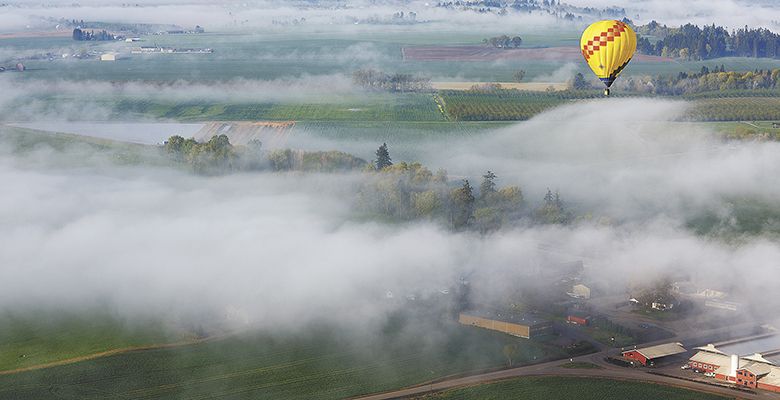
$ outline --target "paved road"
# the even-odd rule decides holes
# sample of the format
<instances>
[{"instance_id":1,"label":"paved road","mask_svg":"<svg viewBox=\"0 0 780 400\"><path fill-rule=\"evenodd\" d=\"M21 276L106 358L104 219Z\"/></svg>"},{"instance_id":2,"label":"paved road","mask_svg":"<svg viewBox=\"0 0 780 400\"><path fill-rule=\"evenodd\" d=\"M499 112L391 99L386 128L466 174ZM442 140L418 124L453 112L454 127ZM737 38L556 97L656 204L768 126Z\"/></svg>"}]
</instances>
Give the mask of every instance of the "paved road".
<instances>
[{"instance_id":1,"label":"paved road","mask_svg":"<svg viewBox=\"0 0 780 400\"><path fill-rule=\"evenodd\" d=\"M603 368L601 369L580 369L562 368L561 365L567 363L566 359L464 377L449 379L394 391L370 395L358 398L360 400L382 400L412 397L432 392L437 392L460 387L486 383L498 380L528 376L562 376L599 377L640 381L657 383L744 399L758 400L769 399L780 399L780 394L762 391L753 394L734 390L723 386L717 386L701 382L696 382L648 373L648 369L621 367L603 361L606 356L619 354L619 350L610 349L587 355L575 357L573 361L590 362ZM698 345L696 337L709 337L724 329L732 329L732 327L701 331L693 337L677 337L644 344L643 347L673 341L679 341ZM675 366L668 370L674 370Z\"/></svg>"},{"instance_id":2,"label":"paved road","mask_svg":"<svg viewBox=\"0 0 780 400\"><path fill-rule=\"evenodd\" d=\"M562 360L471 376L447 380L404 389L362 397L358 400L380 400L404 398L422 395L426 393L443 391L449 389L486 383L494 381L512 378L530 376L561 376L584 377L599 377L658 383L668 385L744 399L780 399L780 395L764 392L759 392L755 394L740 392L727 388L651 374L643 369L620 367L603 362L604 353L599 352L588 356L577 357L573 360L578 361L593 362L604 369L573 369L560 367L567 361Z\"/></svg>"}]
</instances>

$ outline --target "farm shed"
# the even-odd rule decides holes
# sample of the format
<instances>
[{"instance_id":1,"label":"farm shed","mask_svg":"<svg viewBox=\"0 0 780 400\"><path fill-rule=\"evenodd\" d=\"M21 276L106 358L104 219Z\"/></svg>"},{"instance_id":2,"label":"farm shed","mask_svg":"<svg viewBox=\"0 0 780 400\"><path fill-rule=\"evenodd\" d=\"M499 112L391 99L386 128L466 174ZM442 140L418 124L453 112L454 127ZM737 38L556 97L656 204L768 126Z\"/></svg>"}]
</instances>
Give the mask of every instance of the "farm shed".
<instances>
[{"instance_id":1,"label":"farm shed","mask_svg":"<svg viewBox=\"0 0 780 400\"><path fill-rule=\"evenodd\" d=\"M625 358L637 361L643 365L653 365L655 361L670 356L683 353L687 351L682 345L681 343L668 343L649 347L624 351L621 355Z\"/></svg>"},{"instance_id":2,"label":"farm shed","mask_svg":"<svg viewBox=\"0 0 780 400\"><path fill-rule=\"evenodd\" d=\"M459 323L502 332L510 335L525 338L531 338L551 332L552 328L552 322L526 314L518 314L510 312L479 310L473 310L471 311L461 312L459 316Z\"/></svg>"}]
</instances>

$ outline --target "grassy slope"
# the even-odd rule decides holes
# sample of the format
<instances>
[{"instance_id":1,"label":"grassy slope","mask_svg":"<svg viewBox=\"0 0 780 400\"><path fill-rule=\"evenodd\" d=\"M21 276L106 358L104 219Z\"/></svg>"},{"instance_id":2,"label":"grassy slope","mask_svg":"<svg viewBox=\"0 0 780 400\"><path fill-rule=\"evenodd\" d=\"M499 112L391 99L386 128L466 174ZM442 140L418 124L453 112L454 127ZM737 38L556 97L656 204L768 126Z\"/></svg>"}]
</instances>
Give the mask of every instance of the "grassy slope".
<instances>
[{"instance_id":1,"label":"grassy slope","mask_svg":"<svg viewBox=\"0 0 780 400\"><path fill-rule=\"evenodd\" d=\"M653 400L657 399L674 400L707 400L726 399L725 397L672 387L646 383L611 380L607 379L555 377L531 378L521 378L494 383L448 391L435 395L428 396L424 398L456 400L460 399L507 400L521 399L536 400L568 400L572 399L583 400L620 400L624 399L641 400Z\"/></svg>"},{"instance_id":2,"label":"grassy slope","mask_svg":"<svg viewBox=\"0 0 780 400\"><path fill-rule=\"evenodd\" d=\"M88 313L78 313L51 310L45 311L38 310L30 312L0 312L0 371L18 369L83 356L115 349L169 343L190 338L182 332L175 333L164 328L159 321L147 320L138 320L131 322L119 319L105 311L99 310Z\"/></svg>"},{"instance_id":3,"label":"grassy slope","mask_svg":"<svg viewBox=\"0 0 780 400\"><path fill-rule=\"evenodd\" d=\"M140 164L160 166L173 166L172 162L152 146L133 144L64 133L54 133L22 128L0 125L0 155L4 151L9 151L15 153L25 153L39 151L47 152L53 150L60 152L65 150L77 152L81 157L51 157L53 162L60 162L59 166L79 165L85 162L94 162L102 160L121 165L136 165Z\"/></svg>"},{"instance_id":4,"label":"grassy slope","mask_svg":"<svg viewBox=\"0 0 780 400\"><path fill-rule=\"evenodd\" d=\"M402 329L387 329L378 336L354 338L353 334L326 328L312 328L305 333L280 336L259 333L236 336L221 340L176 348L126 353L69 365L11 375L0 376L0 399L35 399L49 397L54 393L63 399L136 398L152 399L175 398L196 399L218 397L222 398L333 399L407 386L450 374L503 366L505 362L502 349L505 344L516 343L520 346L519 363L550 355L562 356L555 350L535 342L448 322L428 320L413 323L416 334Z\"/></svg>"}]
</instances>

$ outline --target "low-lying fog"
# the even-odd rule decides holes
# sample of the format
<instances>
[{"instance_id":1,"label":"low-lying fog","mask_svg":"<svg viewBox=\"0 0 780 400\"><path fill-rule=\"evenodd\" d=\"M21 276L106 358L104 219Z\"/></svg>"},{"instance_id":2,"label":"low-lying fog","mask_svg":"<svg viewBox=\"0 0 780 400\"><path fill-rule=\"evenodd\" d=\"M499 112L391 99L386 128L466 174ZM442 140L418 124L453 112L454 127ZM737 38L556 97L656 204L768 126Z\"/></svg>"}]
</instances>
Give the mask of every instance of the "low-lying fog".
<instances>
[{"instance_id":1,"label":"low-lying fog","mask_svg":"<svg viewBox=\"0 0 780 400\"><path fill-rule=\"evenodd\" d=\"M445 8L435 7L437 2L424 0L404 1L379 1L356 0L347 2L322 0L317 2L295 1L259 1L225 4L193 0L180 1L160 0L133 2L132 6L120 1L80 1L78 7L72 7L73 1L61 0L47 1L45 6L39 3L15 0L0 16L0 26L6 30L53 28L52 19L62 18L91 21L162 24L177 24L190 29L199 24L211 30L236 31L264 28L279 28L279 24L295 25L297 29L315 29L365 31L368 19L387 20L397 11L416 12L418 21L431 23L396 27L389 25L383 28L422 31L460 31L464 25L470 25L472 31L487 31L499 28L516 30L518 26L535 29L561 26L561 18L541 12L530 13L522 12L514 13L507 17L500 16L494 6L491 12L461 11L459 7ZM720 0L716 2L705 0L688 1L682 9L678 3L670 0L619 1L613 0L570 0L561 2L570 5L600 9L609 7L624 8L628 17L640 23L646 23L653 20L674 25L681 25L689 22L701 25L717 23L735 30L745 25L769 27L777 25L777 12L770 1ZM599 18L598 13L594 13L591 18Z\"/></svg>"},{"instance_id":2,"label":"low-lying fog","mask_svg":"<svg viewBox=\"0 0 780 400\"><path fill-rule=\"evenodd\" d=\"M85 306L98 300L116 305L119 312L163 313L232 307L245 311L254 325L296 327L330 311L349 309L351 313L332 313L338 318L377 321L397 304L384 298L387 290L435 290L453 285L460 276L475 271L475 284L514 285L506 276L538 266L548 254L541 254L540 245L562 260L584 259L590 280L621 283L667 271L684 271L711 282L731 282L741 287L743 293L772 293L779 280L780 245L775 237L751 236L731 242L696 235L684 226L686 215L708 207L728 216L730 199L757 198L776 204L780 189L780 145L776 143L724 143L708 138L703 129L668 123L683 111L685 103L651 100L607 99L566 106L504 129L463 140L430 141L419 146L419 161L471 179L475 186L487 168L497 173L500 185L519 184L531 206L539 203L546 188L557 189L572 208L612 220L606 224L596 218L566 226L513 226L491 234L455 233L432 222L393 224L355 219L351 209L362 174L243 173L220 177L202 177L178 170L143 166L120 166L75 146L62 151L43 147L24 153L13 152L9 143L0 143L0 179L3 183L0 210L0 310L34 304ZM301 137L310 147L349 150L366 147L356 155L368 158L377 144L325 141Z\"/></svg>"}]
</instances>

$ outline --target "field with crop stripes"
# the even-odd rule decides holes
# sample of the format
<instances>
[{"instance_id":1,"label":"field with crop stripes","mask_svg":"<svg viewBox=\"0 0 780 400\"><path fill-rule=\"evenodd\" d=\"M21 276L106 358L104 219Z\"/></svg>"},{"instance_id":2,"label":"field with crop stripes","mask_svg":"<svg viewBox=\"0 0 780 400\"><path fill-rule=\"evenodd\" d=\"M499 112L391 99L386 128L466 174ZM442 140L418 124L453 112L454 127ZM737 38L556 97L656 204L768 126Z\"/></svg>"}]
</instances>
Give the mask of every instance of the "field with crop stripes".
<instances>
[{"instance_id":1,"label":"field with crop stripes","mask_svg":"<svg viewBox=\"0 0 780 400\"><path fill-rule=\"evenodd\" d=\"M571 101L581 99L601 97L598 93L578 92L535 93L510 90L482 91L440 91L438 100L448 118L455 121L497 121L526 120L544 111ZM740 96L736 93L727 93L722 98L713 93L708 93L710 97L698 96L690 100L692 105L684 119L695 121L745 121L780 120L780 96L775 97L772 92L764 92L762 96Z\"/></svg>"},{"instance_id":2,"label":"field with crop stripes","mask_svg":"<svg viewBox=\"0 0 780 400\"><path fill-rule=\"evenodd\" d=\"M439 92L437 101L442 107L450 120L459 121L499 121L526 120L546 110L578 98L596 97L599 93L561 91L552 93L511 90L502 89L491 91L467 91L445 90Z\"/></svg>"},{"instance_id":3,"label":"field with crop stripes","mask_svg":"<svg viewBox=\"0 0 780 400\"><path fill-rule=\"evenodd\" d=\"M231 104L221 104L202 101L188 102L164 102L139 99L122 99L111 105L114 114L130 113L156 118L174 119L182 121L227 120L285 120L304 121L308 120L329 121L445 121L444 116L437 107L431 94L414 93L382 94L368 94L340 101L304 103L292 102L237 103Z\"/></svg>"},{"instance_id":4,"label":"field with crop stripes","mask_svg":"<svg viewBox=\"0 0 780 400\"><path fill-rule=\"evenodd\" d=\"M727 98L722 98L700 99L695 101L690 111L690 115L691 119L701 121L744 121L767 120L780 120L780 97L731 97Z\"/></svg>"},{"instance_id":5,"label":"field with crop stripes","mask_svg":"<svg viewBox=\"0 0 780 400\"><path fill-rule=\"evenodd\" d=\"M411 385L447 375L503 366L506 362L501 350L506 344L515 343L520 347L519 363L552 356L563 357L558 348L481 329L459 325L453 322L415 322L415 324L388 326L378 335L355 336L354 332L318 327L303 333L274 336L270 334L247 334L179 348L132 352L69 365L11 375L0 375L0 399L36 399L56 397L62 399L100 399L109 398L164 399L176 398L187 399L223 398L234 399L336 399Z\"/></svg>"},{"instance_id":6,"label":"field with crop stripes","mask_svg":"<svg viewBox=\"0 0 780 400\"><path fill-rule=\"evenodd\" d=\"M469 399L498 400L533 399L558 400L620 400L624 399L641 400L653 400L657 399L674 400L725 400L725 397L678 388L647 383L594 378L546 377L527 377L453 390L423 397L427 399L446 399L450 400Z\"/></svg>"}]
</instances>

